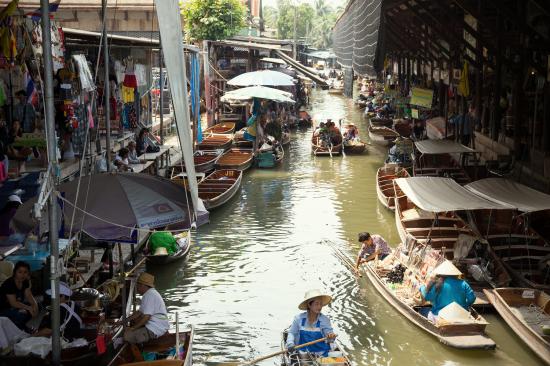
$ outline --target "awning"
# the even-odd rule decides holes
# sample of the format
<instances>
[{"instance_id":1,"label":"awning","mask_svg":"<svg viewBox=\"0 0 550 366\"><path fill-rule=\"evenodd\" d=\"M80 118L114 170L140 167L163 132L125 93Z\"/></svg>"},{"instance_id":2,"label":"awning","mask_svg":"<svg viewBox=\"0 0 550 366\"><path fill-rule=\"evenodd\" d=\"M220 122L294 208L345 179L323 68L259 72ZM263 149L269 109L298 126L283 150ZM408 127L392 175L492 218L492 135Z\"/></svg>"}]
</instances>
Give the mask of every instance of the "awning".
<instances>
[{"instance_id":1,"label":"awning","mask_svg":"<svg viewBox=\"0 0 550 366\"><path fill-rule=\"evenodd\" d=\"M516 182L502 178L486 178L466 185L465 188L479 196L483 197L494 202L511 206L522 212L532 212L544 210L550 210L550 195L538 191Z\"/></svg>"},{"instance_id":2,"label":"awning","mask_svg":"<svg viewBox=\"0 0 550 366\"><path fill-rule=\"evenodd\" d=\"M262 62L278 64L282 65L286 65L286 62L283 60L279 58L272 58L266 57L259 60Z\"/></svg>"},{"instance_id":3,"label":"awning","mask_svg":"<svg viewBox=\"0 0 550 366\"><path fill-rule=\"evenodd\" d=\"M313 72L303 65L279 50L275 50L276 54L299 72L308 77L317 83L318 85L328 87L328 85L325 80L321 78Z\"/></svg>"},{"instance_id":4,"label":"awning","mask_svg":"<svg viewBox=\"0 0 550 366\"><path fill-rule=\"evenodd\" d=\"M472 153L476 152L476 151L468 147L453 141L447 140L424 140L415 142L415 145L418 151L423 154L437 154L460 153Z\"/></svg>"},{"instance_id":5,"label":"awning","mask_svg":"<svg viewBox=\"0 0 550 366\"><path fill-rule=\"evenodd\" d=\"M400 178L393 180L399 186L405 195L417 206L425 211L434 212L442 212L462 210L497 209L510 209L511 206L491 201L476 195L458 184L452 178L430 177L413 177L409 178Z\"/></svg>"}]
</instances>

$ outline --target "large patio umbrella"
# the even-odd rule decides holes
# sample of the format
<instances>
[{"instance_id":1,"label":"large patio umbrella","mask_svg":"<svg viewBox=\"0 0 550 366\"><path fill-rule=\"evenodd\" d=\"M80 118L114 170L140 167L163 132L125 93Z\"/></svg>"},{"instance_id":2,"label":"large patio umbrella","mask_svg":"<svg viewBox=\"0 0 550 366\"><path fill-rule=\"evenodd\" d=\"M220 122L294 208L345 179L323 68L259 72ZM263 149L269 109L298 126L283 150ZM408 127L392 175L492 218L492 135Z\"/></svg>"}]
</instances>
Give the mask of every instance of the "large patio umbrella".
<instances>
[{"instance_id":1,"label":"large patio umbrella","mask_svg":"<svg viewBox=\"0 0 550 366\"><path fill-rule=\"evenodd\" d=\"M106 173L82 177L77 200L78 179L71 182L60 185L57 189L61 197L59 201L62 208L62 227L69 231L74 211L73 233L81 229L90 236L98 241L123 242L135 242L137 238L137 232L134 228L147 229L154 229L177 224L178 228L190 228L193 221L193 210L190 197L186 197L188 193L183 186L177 185L166 179L145 174L127 173L120 173L114 174ZM31 218L31 211L37 199L35 198L28 201L18 209L14 222L18 231L28 232L39 224ZM197 226L208 222L208 212L199 212L196 222Z\"/></svg>"},{"instance_id":2,"label":"large patio umbrella","mask_svg":"<svg viewBox=\"0 0 550 366\"><path fill-rule=\"evenodd\" d=\"M278 102L295 103L295 101L291 98L292 94L287 92L272 88L261 86L254 86L250 87L247 87L227 92L221 97L221 101L225 102L235 100L249 100L254 98L271 100Z\"/></svg>"},{"instance_id":3,"label":"large patio umbrella","mask_svg":"<svg viewBox=\"0 0 550 366\"><path fill-rule=\"evenodd\" d=\"M259 71L249 72L237 76L228 81L228 85L237 86L291 86L295 85L292 77L283 73L269 70L261 70Z\"/></svg>"}]
</instances>

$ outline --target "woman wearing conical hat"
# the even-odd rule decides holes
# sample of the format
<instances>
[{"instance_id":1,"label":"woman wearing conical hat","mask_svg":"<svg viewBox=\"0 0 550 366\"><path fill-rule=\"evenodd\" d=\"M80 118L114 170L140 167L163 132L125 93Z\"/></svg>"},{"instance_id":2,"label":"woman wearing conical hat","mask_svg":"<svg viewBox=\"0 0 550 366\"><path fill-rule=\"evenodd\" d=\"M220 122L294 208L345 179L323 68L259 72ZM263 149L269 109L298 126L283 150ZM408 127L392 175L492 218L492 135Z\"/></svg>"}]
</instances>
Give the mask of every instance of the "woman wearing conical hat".
<instances>
[{"instance_id":1,"label":"woman wearing conical hat","mask_svg":"<svg viewBox=\"0 0 550 366\"><path fill-rule=\"evenodd\" d=\"M428 301L433 305L428 315L428 319L435 323L440 310L453 302L455 302L463 307L464 309L469 310L470 306L474 303L476 296L469 284L465 280L458 278L463 274L450 261L446 260L436 267L434 271L435 278L429 281L427 285L421 286L420 293L424 301Z\"/></svg>"},{"instance_id":2,"label":"woman wearing conical hat","mask_svg":"<svg viewBox=\"0 0 550 366\"><path fill-rule=\"evenodd\" d=\"M331 296L323 293L319 290L315 289L306 292L304 299L297 307L305 312L299 314L295 317L289 330L286 342L286 346L289 353L294 352L294 346L306 343L326 337L331 341L335 339L336 335L333 331L330 320L327 316L321 313L322 307L329 304L332 300ZM326 356L330 350L330 345L326 342L321 342L300 349L301 352L308 352L316 354L318 356Z\"/></svg>"}]
</instances>

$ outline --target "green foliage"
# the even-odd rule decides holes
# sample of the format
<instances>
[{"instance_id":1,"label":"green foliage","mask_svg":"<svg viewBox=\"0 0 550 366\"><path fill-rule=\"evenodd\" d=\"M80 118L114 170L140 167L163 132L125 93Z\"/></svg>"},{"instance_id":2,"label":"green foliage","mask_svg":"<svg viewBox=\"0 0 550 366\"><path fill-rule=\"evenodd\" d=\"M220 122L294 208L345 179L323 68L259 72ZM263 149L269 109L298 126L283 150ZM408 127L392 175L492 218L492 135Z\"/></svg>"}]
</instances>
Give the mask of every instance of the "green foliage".
<instances>
[{"instance_id":1,"label":"green foliage","mask_svg":"<svg viewBox=\"0 0 550 366\"><path fill-rule=\"evenodd\" d=\"M180 2L180 7L184 22L184 28L187 36L196 41L207 40L220 40L231 37L239 32L239 30L245 26L246 9L239 0L188 0Z\"/></svg>"},{"instance_id":2,"label":"green foliage","mask_svg":"<svg viewBox=\"0 0 550 366\"><path fill-rule=\"evenodd\" d=\"M278 3L279 15L277 22L277 26L279 38L284 39L292 39L294 36L294 28L295 16L296 18L296 33L298 38L305 38L312 27L315 16L315 10L308 4L301 4L295 8L288 0L283 0Z\"/></svg>"},{"instance_id":3,"label":"green foliage","mask_svg":"<svg viewBox=\"0 0 550 366\"><path fill-rule=\"evenodd\" d=\"M263 19L265 23L265 27L275 29L277 28L277 21L279 14L279 12L277 8L270 6L265 6L262 11L263 15Z\"/></svg>"}]
</instances>

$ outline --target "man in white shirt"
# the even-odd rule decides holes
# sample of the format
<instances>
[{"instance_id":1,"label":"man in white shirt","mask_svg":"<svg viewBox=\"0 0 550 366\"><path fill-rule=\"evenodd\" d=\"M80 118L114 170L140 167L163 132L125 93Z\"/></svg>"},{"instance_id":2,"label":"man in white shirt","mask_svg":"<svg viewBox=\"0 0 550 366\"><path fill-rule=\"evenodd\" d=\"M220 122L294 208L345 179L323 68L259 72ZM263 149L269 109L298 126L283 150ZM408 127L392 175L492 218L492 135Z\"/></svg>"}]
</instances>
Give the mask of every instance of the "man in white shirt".
<instances>
[{"instance_id":1,"label":"man in white shirt","mask_svg":"<svg viewBox=\"0 0 550 366\"><path fill-rule=\"evenodd\" d=\"M168 332L170 325L168 319L166 307L162 297L154 287L154 276L148 273L144 272L138 277L136 289L142 296L140 309L129 317L127 319L132 325L126 328L124 335L124 340L132 344L136 344L145 343L161 336Z\"/></svg>"}]
</instances>

